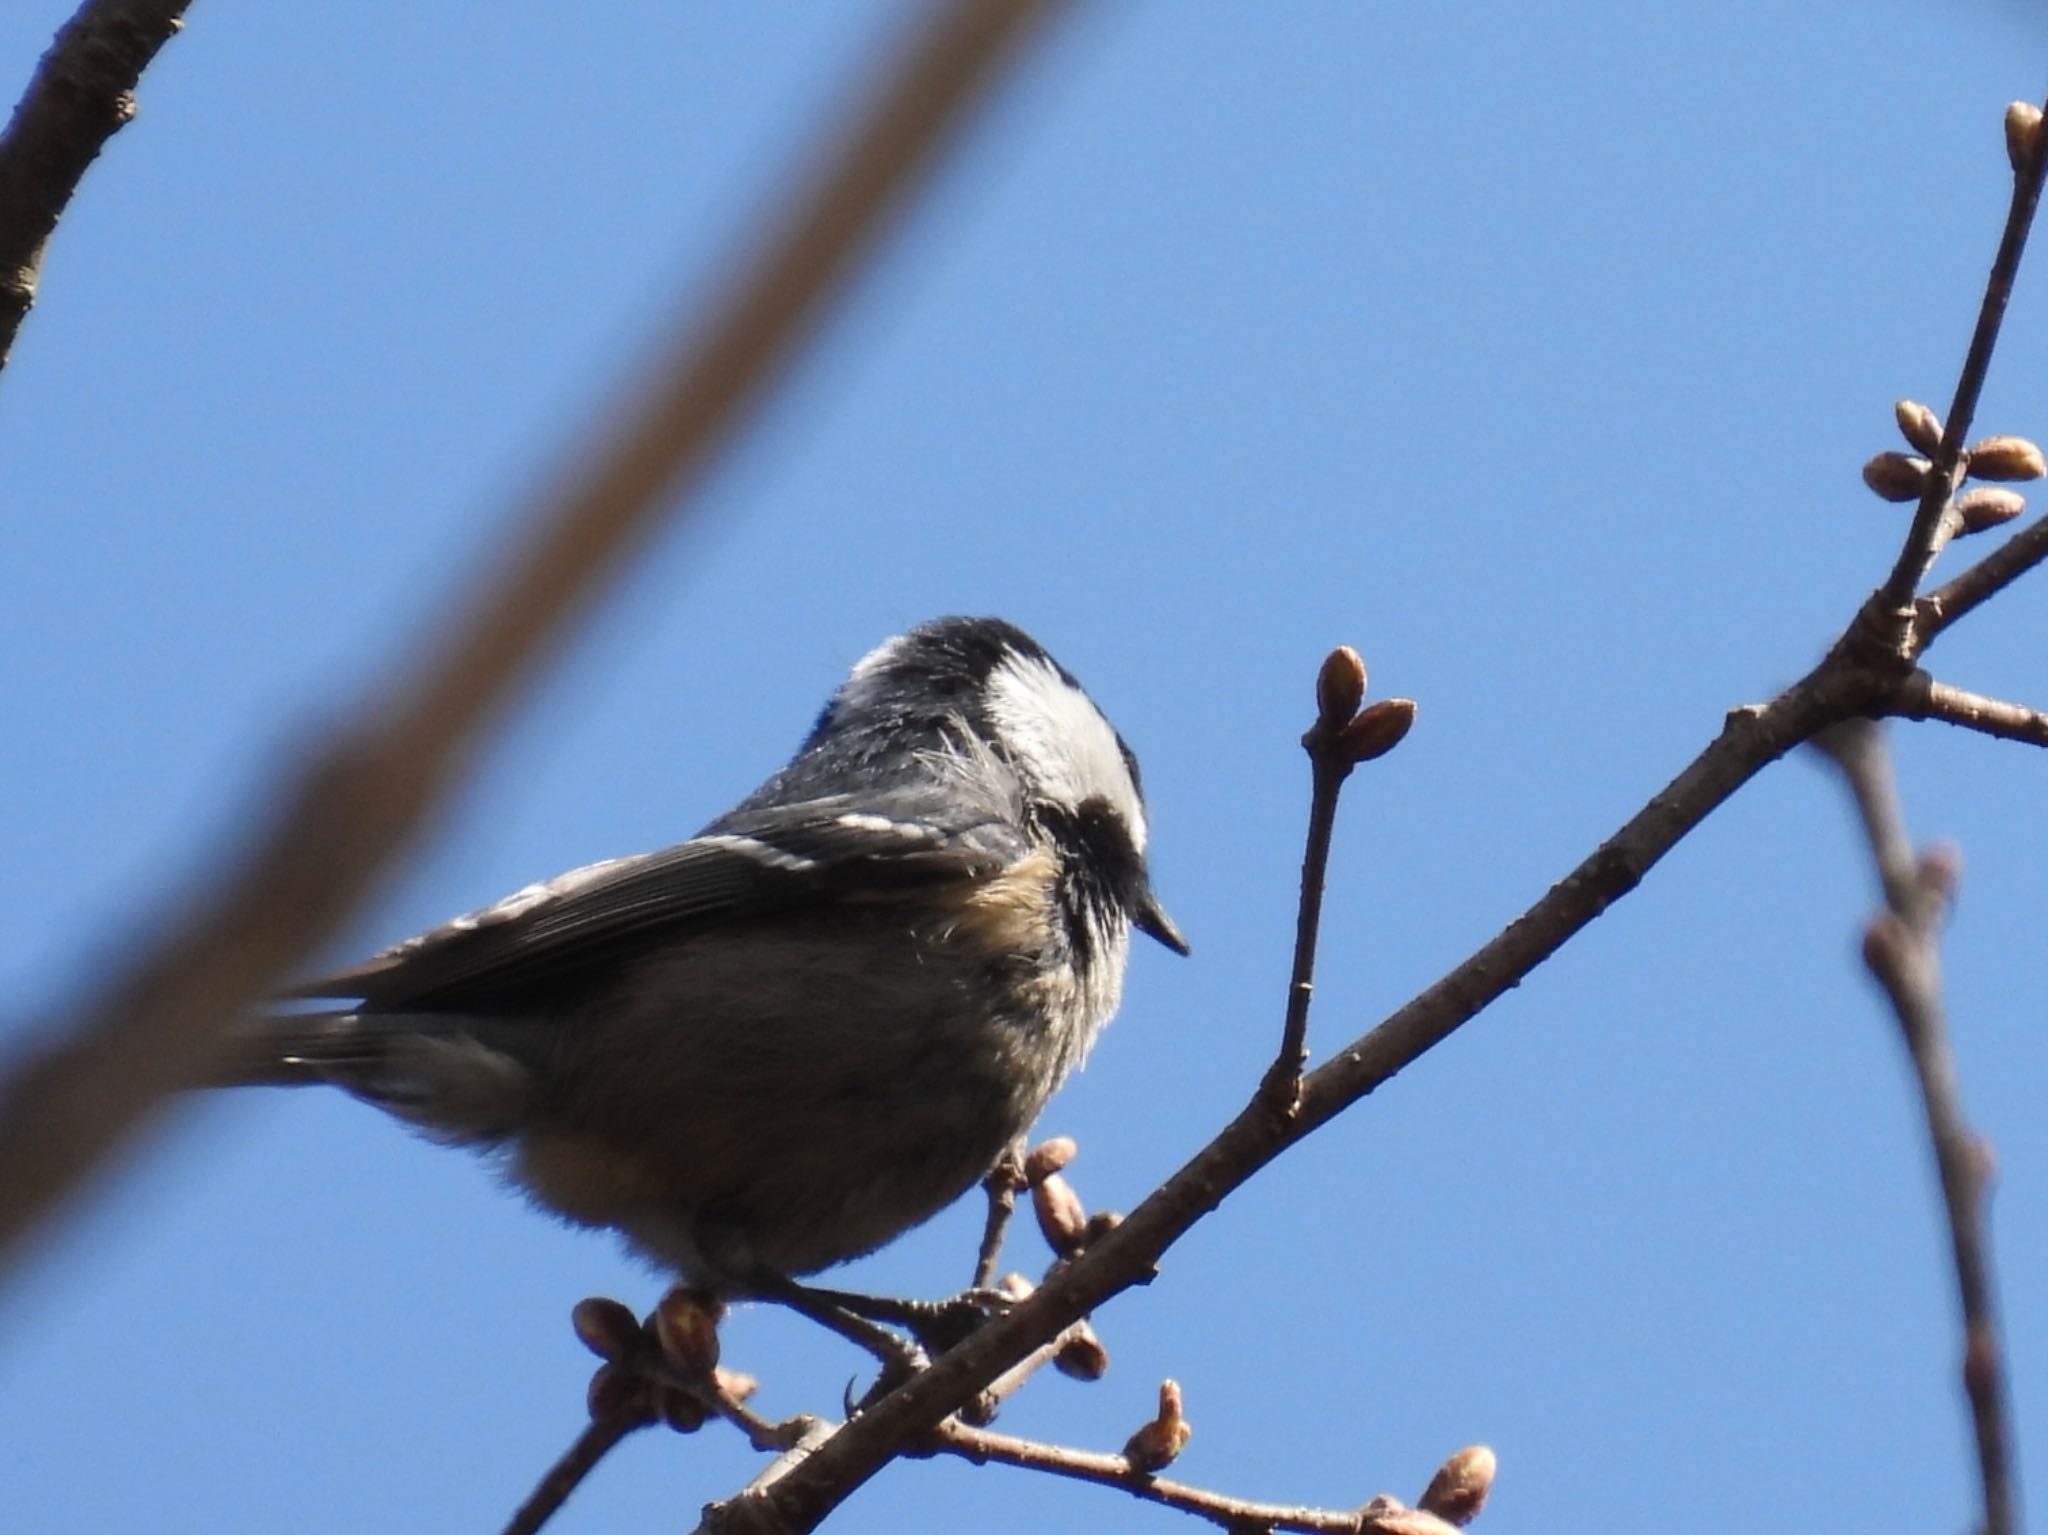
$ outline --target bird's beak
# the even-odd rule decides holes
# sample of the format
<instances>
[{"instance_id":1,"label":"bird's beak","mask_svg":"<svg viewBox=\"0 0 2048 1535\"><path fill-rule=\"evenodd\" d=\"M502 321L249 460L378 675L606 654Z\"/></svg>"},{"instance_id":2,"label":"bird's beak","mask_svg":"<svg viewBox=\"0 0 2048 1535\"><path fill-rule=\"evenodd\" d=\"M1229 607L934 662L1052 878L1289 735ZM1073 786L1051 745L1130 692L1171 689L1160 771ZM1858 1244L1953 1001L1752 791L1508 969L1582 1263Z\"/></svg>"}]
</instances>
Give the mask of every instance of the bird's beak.
<instances>
[{"instance_id":1,"label":"bird's beak","mask_svg":"<svg viewBox=\"0 0 2048 1535\"><path fill-rule=\"evenodd\" d=\"M1159 903L1148 883L1140 890L1133 914L1134 926L1181 956L1187 956L1191 949L1176 924Z\"/></svg>"}]
</instances>

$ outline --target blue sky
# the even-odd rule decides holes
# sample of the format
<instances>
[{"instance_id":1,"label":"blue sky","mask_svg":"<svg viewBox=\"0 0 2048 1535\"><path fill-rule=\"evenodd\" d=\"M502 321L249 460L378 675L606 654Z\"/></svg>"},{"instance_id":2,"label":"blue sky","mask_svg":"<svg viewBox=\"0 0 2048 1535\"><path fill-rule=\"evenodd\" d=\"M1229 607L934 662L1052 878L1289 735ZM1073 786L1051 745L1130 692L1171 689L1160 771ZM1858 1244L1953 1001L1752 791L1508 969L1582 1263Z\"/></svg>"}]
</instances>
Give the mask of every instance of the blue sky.
<instances>
[{"instance_id":1,"label":"blue sky","mask_svg":"<svg viewBox=\"0 0 2048 1535\"><path fill-rule=\"evenodd\" d=\"M997 612L1030 628L1087 681L1145 761L1159 887L1196 954L1137 954L1123 1013L1044 1124L1081 1142L1074 1181L1097 1206L1130 1206L1237 1109L1277 1041L1306 788L1298 747L1317 660L1345 640L1422 713L1408 743L1353 783L1339 828L1313 1045L1355 1035L1494 933L1685 763L1723 714L1803 672L1890 562L1901 520L1857 483L1901 393L1945 406L2006 202L2001 110L2048 83L2048 26L2019 4L1633 6L1143 4L1085 9L1041 47L709 490L700 520L654 548L514 718L463 802L331 957L341 960L572 864L676 841L777 765L845 666L882 636L941 611ZM273 770L404 659L678 305L707 287L904 12L881 4L498 6L259 7L200 0L63 224L0 394L1 994L11 1036L123 954L259 815ZM1115 1449L1175 1376L1197 1433L1176 1474L1246 1495L1343 1505L1419 1488L1449 1450L1483 1439L1502 1457L1491 1535L1584 1522L1685 1534L1791 1504L1806 1529L1964 1526L1973 1503L1943 1231L1901 1052L1854 955L1873 887L1840 792L1807 760L1776 766L1519 991L1234 1198L1098 1321L1115 1364L1092 1388L1048 1376L1003 1415L1012 1430ZM195 1101L0 1300L0 1523L17 1530L494 1530L579 1425L588 1366L565 1317L590 1292L650 1303L659 1278L347 1100L304 1093ZM2042 757L1930 724L1898 739L1914 831L1962 844L1966 883L1946 949L1970 1110L2000 1153L1996 1224L2023 1454L2040 1477L2048 1399L2048 1226ZM921 1462L891 1468L834 1528L1175 1529L1178 1516L1021 1472ZM561 1516L560 1531L680 1528L756 1463L728 1434L631 1441ZM1933 669L1958 684L2048 704L2048 590L2037 577L1942 642ZM779 1313L744 1311L726 1339L772 1413L831 1407L860 1360ZM2048 436L2048 272L2024 273L1982 427ZM870 1288L940 1294L966 1275L979 1213L964 1206L844 1275ZM26 0L0 11L0 74L12 96L69 6Z\"/></svg>"}]
</instances>

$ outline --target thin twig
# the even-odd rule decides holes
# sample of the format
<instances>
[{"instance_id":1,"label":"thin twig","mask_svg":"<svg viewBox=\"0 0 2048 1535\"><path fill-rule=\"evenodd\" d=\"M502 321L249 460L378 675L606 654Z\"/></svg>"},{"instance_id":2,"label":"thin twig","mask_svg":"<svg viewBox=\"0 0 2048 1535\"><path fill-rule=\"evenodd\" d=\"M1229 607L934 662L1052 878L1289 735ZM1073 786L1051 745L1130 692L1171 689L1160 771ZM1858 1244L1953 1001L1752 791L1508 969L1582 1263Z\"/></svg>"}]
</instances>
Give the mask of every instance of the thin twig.
<instances>
[{"instance_id":1,"label":"thin twig","mask_svg":"<svg viewBox=\"0 0 2048 1535\"><path fill-rule=\"evenodd\" d=\"M1955 488L1956 469L1975 414L2048 170L2048 134L2036 134L2033 151L2024 166L2016 166L2007 219L1981 301L1978 318L1945 422L1942 438L1911 528L1893 568L1879 592L1887 606L1899 610L1911 602L1934 557L1943 516Z\"/></svg>"},{"instance_id":2,"label":"thin twig","mask_svg":"<svg viewBox=\"0 0 2048 1535\"><path fill-rule=\"evenodd\" d=\"M910 37L856 123L829 127L816 158L825 170L758 254L734 263L736 286L680 335L608 446L533 514L514 554L463 610L444 643L424 643L418 661L281 792L267 836L211 889L182 898L180 925L53 1032L60 1042L0 1083L0 1269L19 1255L25 1234L56 1201L108 1155L170 1090L193 1080L217 1034L359 908L392 857L448 798L486 727L504 711L545 650L559 640L686 491L700 485L716 454L779 374L897 209L1055 0L951 0Z\"/></svg>"},{"instance_id":3,"label":"thin twig","mask_svg":"<svg viewBox=\"0 0 2048 1535\"><path fill-rule=\"evenodd\" d=\"M625 1415L590 1422L569 1449L553 1464L504 1527L503 1535L536 1535L610 1450L637 1429L646 1426L645 1422Z\"/></svg>"},{"instance_id":4,"label":"thin twig","mask_svg":"<svg viewBox=\"0 0 2048 1535\"><path fill-rule=\"evenodd\" d=\"M988 1289L994 1282L1008 1226L1015 1209L1017 1192L1023 1187L1023 1140L1019 1138L1007 1147L981 1182L988 1206L970 1288L977 1290Z\"/></svg>"},{"instance_id":5,"label":"thin twig","mask_svg":"<svg viewBox=\"0 0 2048 1535\"><path fill-rule=\"evenodd\" d=\"M2017 1527L2003 1358L1989 1252L1986 1206L1991 1160L1988 1148L1967 1124L1945 1018L1940 979L1939 928L1954 888L1953 860L1915 857L1905 828L1890 762L1879 726L1853 721L1820 740L1851 785L1885 890L1886 909L1873 919L1865 934L1864 956L1898 1018L1913 1066L1938 1167L1963 1317L1963 1377L1974 1429L1987 1535L2013 1535Z\"/></svg>"},{"instance_id":6,"label":"thin twig","mask_svg":"<svg viewBox=\"0 0 2048 1535\"><path fill-rule=\"evenodd\" d=\"M55 228L84 175L109 138L137 114L134 91L149 63L180 27L191 0L87 0L59 32L42 59L0 140L0 367L4 369L20 327L36 299L43 257Z\"/></svg>"},{"instance_id":7,"label":"thin twig","mask_svg":"<svg viewBox=\"0 0 2048 1535\"><path fill-rule=\"evenodd\" d=\"M1360 1527L1358 1510L1341 1511L1255 1502L1135 1471L1124 1456L1084 1450L1020 1438L947 1420L936 1429L930 1441L935 1449L977 1464L1000 1463L1115 1488L1136 1497L1203 1518L1233 1532L1251 1529L1317 1532L1321 1535L1350 1535Z\"/></svg>"},{"instance_id":8,"label":"thin twig","mask_svg":"<svg viewBox=\"0 0 2048 1535\"><path fill-rule=\"evenodd\" d=\"M2048 713L2015 703L1982 695L1938 681L1918 670L1892 699L1888 712L1896 717L1918 720L1936 720L2000 738L2048 748Z\"/></svg>"},{"instance_id":9,"label":"thin twig","mask_svg":"<svg viewBox=\"0 0 2048 1535\"><path fill-rule=\"evenodd\" d=\"M1267 1100L1290 1112L1298 1105L1302 1075L1307 1063L1306 1033L1313 996L1314 965L1334 824L1341 793L1353 765L1331 749L1330 734L1319 726L1303 739L1312 765L1311 796L1298 904L1296 931L1280 1048L1260 1090Z\"/></svg>"},{"instance_id":10,"label":"thin twig","mask_svg":"<svg viewBox=\"0 0 2048 1535\"><path fill-rule=\"evenodd\" d=\"M2048 517L2029 525L1971 567L1918 601L1916 608L1916 628L1924 645L2048 558Z\"/></svg>"}]
</instances>

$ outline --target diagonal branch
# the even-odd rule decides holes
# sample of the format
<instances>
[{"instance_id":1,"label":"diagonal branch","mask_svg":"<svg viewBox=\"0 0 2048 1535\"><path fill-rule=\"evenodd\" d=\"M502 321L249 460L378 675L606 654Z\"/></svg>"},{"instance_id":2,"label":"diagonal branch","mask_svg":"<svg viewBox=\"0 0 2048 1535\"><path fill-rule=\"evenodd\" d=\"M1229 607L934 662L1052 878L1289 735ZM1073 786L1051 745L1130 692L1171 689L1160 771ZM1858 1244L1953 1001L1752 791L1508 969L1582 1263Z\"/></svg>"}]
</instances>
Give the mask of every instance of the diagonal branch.
<instances>
[{"instance_id":1,"label":"diagonal branch","mask_svg":"<svg viewBox=\"0 0 2048 1535\"><path fill-rule=\"evenodd\" d=\"M0 142L0 368L4 368L21 324L35 302L44 250L83 176L108 139L135 116L134 88L159 50L179 29L190 0L86 0L45 53Z\"/></svg>"},{"instance_id":2,"label":"diagonal branch","mask_svg":"<svg viewBox=\"0 0 2048 1535\"><path fill-rule=\"evenodd\" d=\"M907 40L864 112L820 136L822 172L758 253L734 264L734 287L673 339L650 384L631 395L624 426L575 478L533 510L511 558L464 608L446 643L433 646L285 787L268 834L218 884L183 901L179 926L62 1024L58 1044L0 1081L0 1268L19 1252L24 1236L55 1201L108 1156L169 1091L190 1080L218 1032L345 920L369 894L383 869L451 795L481 737L542 659L713 464L717 453L777 378L903 202L1055 0L950 0Z\"/></svg>"}]
</instances>

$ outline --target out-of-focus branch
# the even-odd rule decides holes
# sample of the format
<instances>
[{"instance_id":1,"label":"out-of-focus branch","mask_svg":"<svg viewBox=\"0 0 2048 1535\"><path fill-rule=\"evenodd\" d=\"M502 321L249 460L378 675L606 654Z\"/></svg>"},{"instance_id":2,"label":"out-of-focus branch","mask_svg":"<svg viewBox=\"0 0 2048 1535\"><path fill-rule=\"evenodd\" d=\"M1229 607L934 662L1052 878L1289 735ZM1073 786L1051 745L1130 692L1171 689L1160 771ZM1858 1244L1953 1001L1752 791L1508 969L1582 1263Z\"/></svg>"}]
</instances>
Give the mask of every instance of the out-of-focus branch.
<instances>
[{"instance_id":1,"label":"out-of-focus branch","mask_svg":"<svg viewBox=\"0 0 2048 1535\"><path fill-rule=\"evenodd\" d=\"M949 0L915 30L852 125L835 123L819 140L821 173L763 243L731 266L735 284L673 343L649 383L625 396L624 425L561 489L534 508L511 556L462 608L463 617L281 792L267 832L215 889L179 901L180 924L57 1029L59 1044L0 1082L0 1267L19 1253L23 1237L54 1202L112 1151L169 1091L188 1080L220 1030L346 920L459 779L482 731L505 709L542 655L588 609L603 586L710 469L718 450L772 383L897 208L1033 28L1058 8L1057 0Z\"/></svg>"},{"instance_id":2,"label":"out-of-focus branch","mask_svg":"<svg viewBox=\"0 0 2048 1535\"><path fill-rule=\"evenodd\" d=\"M137 114L133 92L149 62L179 29L190 0L87 0L59 32L42 59L0 140L0 368L4 368L19 328L36 299L44 250L79 182L108 139Z\"/></svg>"},{"instance_id":3,"label":"out-of-focus branch","mask_svg":"<svg viewBox=\"0 0 2048 1535\"><path fill-rule=\"evenodd\" d=\"M1939 934L1958 873L1952 852L1915 857L1906 829L1881 728L1867 721L1850 721L1815 740L1840 767L1853 791L1885 892L1885 907L1865 929L1864 957L1898 1017L1919 1088L1940 1177L1964 1322L1963 1378L1974 1427L1983 1497L1985 1535L2012 1535L2016 1528L2009 1417L1985 1212L1991 1165L1990 1149L1971 1130L1965 1118L1941 992Z\"/></svg>"},{"instance_id":4,"label":"out-of-focus branch","mask_svg":"<svg viewBox=\"0 0 2048 1535\"><path fill-rule=\"evenodd\" d=\"M2048 747L2048 713L1944 684L1917 670L1895 696L1888 711L1896 717L1919 720L1937 720L1997 737Z\"/></svg>"}]
</instances>

